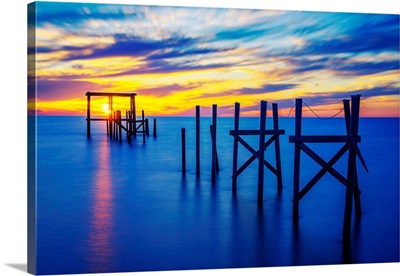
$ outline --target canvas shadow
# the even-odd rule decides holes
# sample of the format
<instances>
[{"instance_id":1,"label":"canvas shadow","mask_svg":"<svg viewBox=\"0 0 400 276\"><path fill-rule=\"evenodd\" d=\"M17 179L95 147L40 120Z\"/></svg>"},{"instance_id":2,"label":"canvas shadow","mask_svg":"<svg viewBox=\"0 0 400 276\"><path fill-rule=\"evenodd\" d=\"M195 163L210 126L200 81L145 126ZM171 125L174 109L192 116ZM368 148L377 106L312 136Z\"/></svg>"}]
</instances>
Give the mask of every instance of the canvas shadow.
<instances>
[{"instance_id":1,"label":"canvas shadow","mask_svg":"<svg viewBox=\"0 0 400 276\"><path fill-rule=\"evenodd\" d=\"M15 269L23 272L27 272L27 264L15 263L17 264L11 263L13 264L6 264L6 265Z\"/></svg>"}]
</instances>

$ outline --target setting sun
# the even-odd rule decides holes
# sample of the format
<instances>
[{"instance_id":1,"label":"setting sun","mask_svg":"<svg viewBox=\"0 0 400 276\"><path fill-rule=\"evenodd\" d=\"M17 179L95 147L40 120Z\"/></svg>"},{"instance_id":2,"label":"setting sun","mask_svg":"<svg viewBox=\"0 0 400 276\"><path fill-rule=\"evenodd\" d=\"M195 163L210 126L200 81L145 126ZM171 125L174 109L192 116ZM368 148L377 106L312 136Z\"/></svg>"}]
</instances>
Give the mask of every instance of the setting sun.
<instances>
[{"instance_id":1,"label":"setting sun","mask_svg":"<svg viewBox=\"0 0 400 276\"><path fill-rule=\"evenodd\" d=\"M107 114L109 114L109 105L107 104L103 104L102 106L102 110Z\"/></svg>"}]
</instances>

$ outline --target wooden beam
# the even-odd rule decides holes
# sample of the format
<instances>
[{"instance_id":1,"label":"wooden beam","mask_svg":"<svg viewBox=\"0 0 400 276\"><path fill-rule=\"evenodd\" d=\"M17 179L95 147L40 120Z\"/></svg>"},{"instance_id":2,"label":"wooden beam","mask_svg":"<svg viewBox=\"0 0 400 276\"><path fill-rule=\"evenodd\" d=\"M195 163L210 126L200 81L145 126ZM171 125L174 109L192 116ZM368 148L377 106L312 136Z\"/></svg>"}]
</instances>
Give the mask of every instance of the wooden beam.
<instances>
[{"instance_id":1,"label":"wooden beam","mask_svg":"<svg viewBox=\"0 0 400 276\"><path fill-rule=\"evenodd\" d=\"M305 144L301 144L300 147L304 152L322 167L325 169L333 176L343 184L345 185L348 183L347 182L346 178L342 175L335 169L332 167L326 162L318 155L306 145Z\"/></svg>"},{"instance_id":2,"label":"wooden beam","mask_svg":"<svg viewBox=\"0 0 400 276\"><path fill-rule=\"evenodd\" d=\"M89 96L111 96L126 97L130 97L138 95L136 93L126 92L88 92L84 95Z\"/></svg>"},{"instance_id":3,"label":"wooden beam","mask_svg":"<svg viewBox=\"0 0 400 276\"><path fill-rule=\"evenodd\" d=\"M329 171L325 168L322 168L303 188L300 192L299 195L299 200L301 200L306 194L325 174L325 173ZM331 167L347 152L348 148L348 144L346 143L328 162L327 164L330 168Z\"/></svg>"},{"instance_id":4,"label":"wooden beam","mask_svg":"<svg viewBox=\"0 0 400 276\"><path fill-rule=\"evenodd\" d=\"M230 130L229 133L231 136L238 135L246 136L247 135L258 135L260 134L260 130ZM281 130L277 129L278 130L273 129L275 130L264 130L264 135L283 135L285 134L285 130Z\"/></svg>"},{"instance_id":5,"label":"wooden beam","mask_svg":"<svg viewBox=\"0 0 400 276\"><path fill-rule=\"evenodd\" d=\"M237 176L239 176L254 160L258 158L258 149L256 152L255 150L253 154L237 171ZM274 137L270 137L270 138L265 144L264 150L274 141ZM276 174L276 170L274 169L272 172ZM251 146L247 144L247 141L246 144L249 148Z\"/></svg>"},{"instance_id":6,"label":"wooden beam","mask_svg":"<svg viewBox=\"0 0 400 276\"><path fill-rule=\"evenodd\" d=\"M302 136L289 136L289 142L292 143L296 143L300 142L303 143L332 143L349 142L349 137L346 135L304 135ZM357 136L356 142L361 142L361 136Z\"/></svg>"}]
</instances>

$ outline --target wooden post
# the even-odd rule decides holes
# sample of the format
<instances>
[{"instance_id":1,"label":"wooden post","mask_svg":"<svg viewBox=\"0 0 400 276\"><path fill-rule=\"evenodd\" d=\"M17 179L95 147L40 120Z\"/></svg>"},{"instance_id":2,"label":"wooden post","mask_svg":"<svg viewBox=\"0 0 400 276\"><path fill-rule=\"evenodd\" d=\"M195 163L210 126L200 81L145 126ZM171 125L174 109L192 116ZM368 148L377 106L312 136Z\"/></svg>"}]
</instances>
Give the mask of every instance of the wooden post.
<instances>
[{"instance_id":1,"label":"wooden post","mask_svg":"<svg viewBox=\"0 0 400 276\"><path fill-rule=\"evenodd\" d=\"M148 118L146 118L145 121L145 128L146 136L149 136L149 127Z\"/></svg>"},{"instance_id":2,"label":"wooden post","mask_svg":"<svg viewBox=\"0 0 400 276\"><path fill-rule=\"evenodd\" d=\"M136 109L135 100L135 96L133 96L132 99L132 128L133 134L136 138Z\"/></svg>"},{"instance_id":3,"label":"wooden post","mask_svg":"<svg viewBox=\"0 0 400 276\"><path fill-rule=\"evenodd\" d=\"M350 145L349 149L348 160L347 180L345 202L345 207L343 229L343 238L345 242L348 242L350 238L351 221L352 213L352 209L354 190L354 185L356 178L356 150L354 146ZM358 131L359 115L360 95L351 95L351 110L350 131L350 135L352 142L356 145L357 141Z\"/></svg>"},{"instance_id":4,"label":"wooden post","mask_svg":"<svg viewBox=\"0 0 400 276\"><path fill-rule=\"evenodd\" d=\"M122 122L121 118L122 120L121 111L119 110L117 110L116 113L118 128L118 137L120 142L122 142Z\"/></svg>"},{"instance_id":5,"label":"wooden post","mask_svg":"<svg viewBox=\"0 0 400 276\"><path fill-rule=\"evenodd\" d=\"M214 184L216 180L216 162L217 157L216 148L216 126L217 110L217 106L218 105L214 104L212 106L212 170L211 172L212 184Z\"/></svg>"},{"instance_id":6,"label":"wooden post","mask_svg":"<svg viewBox=\"0 0 400 276\"><path fill-rule=\"evenodd\" d=\"M299 216L299 198L300 176L300 156L301 150L300 146L301 142L295 142L294 163L294 173L293 196L293 218L294 220L298 220ZM295 136L296 138L300 138L301 134L302 114L302 99L296 99L295 116Z\"/></svg>"},{"instance_id":7,"label":"wooden post","mask_svg":"<svg viewBox=\"0 0 400 276\"><path fill-rule=\"evenodd\" d=\"M237 132L235 136L234 134L233 153L233 160L232 179L232 191L235 195L236 194L237 190L237 175L238 155L238 143ZM235 103L234 123L234 130L236 133L239 129L239 125L240 107L240 103L236 102Z\"/></svg>"},{"instance_id":8,"label":"wooden post","mask_svg":"<svg viewBox=\"0 0 400 276\"><path fill-rule=\"evenodd\" d=\"M146 137L145 128L145 119L144 110L142 110L142 129L143 139L143 143L147 142L146 141L145 135Z\"/></svg>"},{"instance_id":9,"label":"wooden post","mask_svg":"<svg viewBox=\"0 0 400 276\"><path fill-rule=\"evenodd\" d=\"M111 102L110 109L115 119L115 113L113 107L113 96L111 96ZM114 123L113 126L112 130L114 135L115 135L115 130L116 132L115 125Z\"/></svg>"},{"instance_id":10,"label":"wooden post","mask_svg":"<svg viewBox=\"0 0 400 276\"><path fill-rule=\"evenodd\" d=\"M355 173L354 192L354 196L355 210L356 216L360 217L362 214L361 201L360 196L360 192L358 184L357 170L357 166L355 164ZM350 100L345 99L344 101L343 99L346 128L346 133L349 137L350 133L351 116L350 109L350 103L349 105Z\"/></svg>"},{"instance_id":11,"label":"wooden post","mask_svg":"<svg viewBox=\"0 0 400 276\"><path fill-rule=\"evenodd\" d=\"M133 123L132 119L133 115L132 116L133 110L133 103L134 105L133 100L133 96L131 96L130 101L129 119L129 132L130 138L133 134Z\"/></svg>"},{"instance_id":12,"label":"wooden post","mask_svg":"<svg viewBox=\"0 0 400 276\"><path fill-rule=\"evenodd\" d=\"M109 134L111 138L112 136L112 132L113 134L112 127L112 107L111 109L112 105L112 99L111 101L112 97L110 96L108 96L108 109L109 109L108 111L109 115L108 113L109 121L108 120L109 128Z\"/></svg>"},{"instance_id":13,"label":"wooden post","mask_svg":"<svg viewBox=\"0 0 400 276\"><path fill-rule=\"evenodd\" d=\"M258 205L262 205L263 201L263 197L264 175L264 162L265 142L265 138L266 116L266 112L267 102L265 101L261 101L260 114L260 124L259 141L258 162L259 160L258 167Z\"/></svg>"},{"instance_id":14,"label":"wooden post","mask_svg":"<svg viewBox=\"0 0 400 276\"><path fill-rule=\"evenodd\" d=\"M217 148L215 152L216 156L216 172L219 172L220 169L219 166L218 153ZM213 139L213 128L211 124L210 126L210 131L211 139ZM213 141L212 142L213 144Z\"/></svg>"},{"instance_id":15,"label":"wooden post","mask_svg":"<svg viewBox=\"0 0 400 276\"><path fill-rule=\"evenodd\" d=\"M199 176L200 174L200 107L198 104L196 107L196 176Z\"/></svg>"},{"instance_id":16,"label":"wooden post","mask_svg":"<svg viewBox=\"0 0 400 276\"><path fill-rule=\"evenodd\" d=\"M282 190L282 172L281 165L280 146L280 142L279 135L275 133L274 138L276 163L277 179L278 190ZM279 131L278 116L278 107L277 103L273 103L272 105L273 111L273 126L275 131Z\"/></svg>"},{"instance_id":17,"label":"wooden post","mask_svg":"<svg viewBox=\"0 0 400 276\"><path fill-rule=\"evenodd\" d=\"M125 116L126 120L125 122L126 130L126 134L127 140L129 143L129 123L128 114L128 110L126 110L126 118Z\"/></svg>"},{"instance_id":18,"label":"wooden post","mask_svg":"<svg viewBox=\"0 0 400 276\"><path fill-rule=\"evenodd\" d=\"M181 130L181 134L182 150L182 173L185 174L186 170L186 145L185 132L185 128L182 128Z\"/></svg>"},{"instance_id":19,"label":"wooden post","mask_svg":"<svg viewBox=\"0 0 400 276\"><path fill-rule=\"evenodd\" d=\"M87 94L87 137L89 138L91 134L90 123L90 96L91 95Z\"/></svg>"},{"instance_id":20,"label":"wooden post","mask_svg":"<svg viewBox=\"0 0 400 276\"><path fill-rule=\"evenodd\" d=\"M129 121L129 142L133 141L132 140L133 130L133 126L132 121L133 113L132 111L128 111Z\"/></svg>"},{"instance_id":21,"label":"wooden post","mask_svg":"<svg viewBox=\"0 0 400 276\"><path fill-rule=\"evenodd\" d=\"M128 143L130 143L131 134L130 123L130 110L127 110L126 113L126 119L127 139Z\"/></svg>"},{"instance_id":22,"label":"wooden post","mask_svg":"<svg viewBox=\"0 0 400 276\"><path fill-rule=\"evenodd\" d=\"M131 95L130 100L130 111L134 110L133 109L133 97L135 96Z\"/></svg>"},{"instance_id":23,"label":"wooden post","mask_svg":"<svg viewBox=\"0 0 400 276\"><path fill-rule=\"evenodd\" d=\"M156 118L154 118L153 121L153 137L157 137L156 124Z\"/></svg>"},{"instance_id":24,"label":"wooden post","mask_svg":"<svg viewBox=\"0 0 400 276\"><path fill-rule=\"evenodd\" d=\"M350 110L350 100L346 99L343 100L344 112L345 123L346 129L346 134L349 135L350 135L350 124L351 118L350 120L351 115Z\"/></svg>"},{"instance_id":25,"label":"wooden post","mask_svg":"<svg viewBox=\"0 0 400 276\"><path fill-rule=\"evenodd\" d=\"M116 113L117 112L113 111L113 135L114 139L118 139L118 134L116 124L117 124L116 117Z\"/></svg>"}]
</instances>

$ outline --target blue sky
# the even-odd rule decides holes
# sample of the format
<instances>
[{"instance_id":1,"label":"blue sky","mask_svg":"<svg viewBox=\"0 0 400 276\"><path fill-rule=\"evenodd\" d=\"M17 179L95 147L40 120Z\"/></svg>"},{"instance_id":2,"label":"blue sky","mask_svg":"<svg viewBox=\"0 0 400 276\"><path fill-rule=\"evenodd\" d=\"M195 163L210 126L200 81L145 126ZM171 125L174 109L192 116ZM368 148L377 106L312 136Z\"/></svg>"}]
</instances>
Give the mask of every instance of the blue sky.
<instances>
[{"instance_id":1,"label":"blue sky","mask_svg":"<svg viewBox=\"0 0 400 276\"><path fill-rule=\"evenodd\" d=\"M341 100L354 93L363 94L362 116L398 116L399 66L399 15L379 14L241 9L92 4L38 2L37 6L36 45L31 45L29 52L36 51L39 114L83 114L85 110L85 91L134 91L138 93L138 102L151 114L174 115L191 115L196 104L207 106L215 103L226 109L226 115L231 115L234 101L238 101L251 110L257 110L260 99L278 103L282 109L290 108L295 98L302 97L327 117L341 108ZM248 115L255 115L255 111L249 111Z\"/></svg>"}]
</instances>

